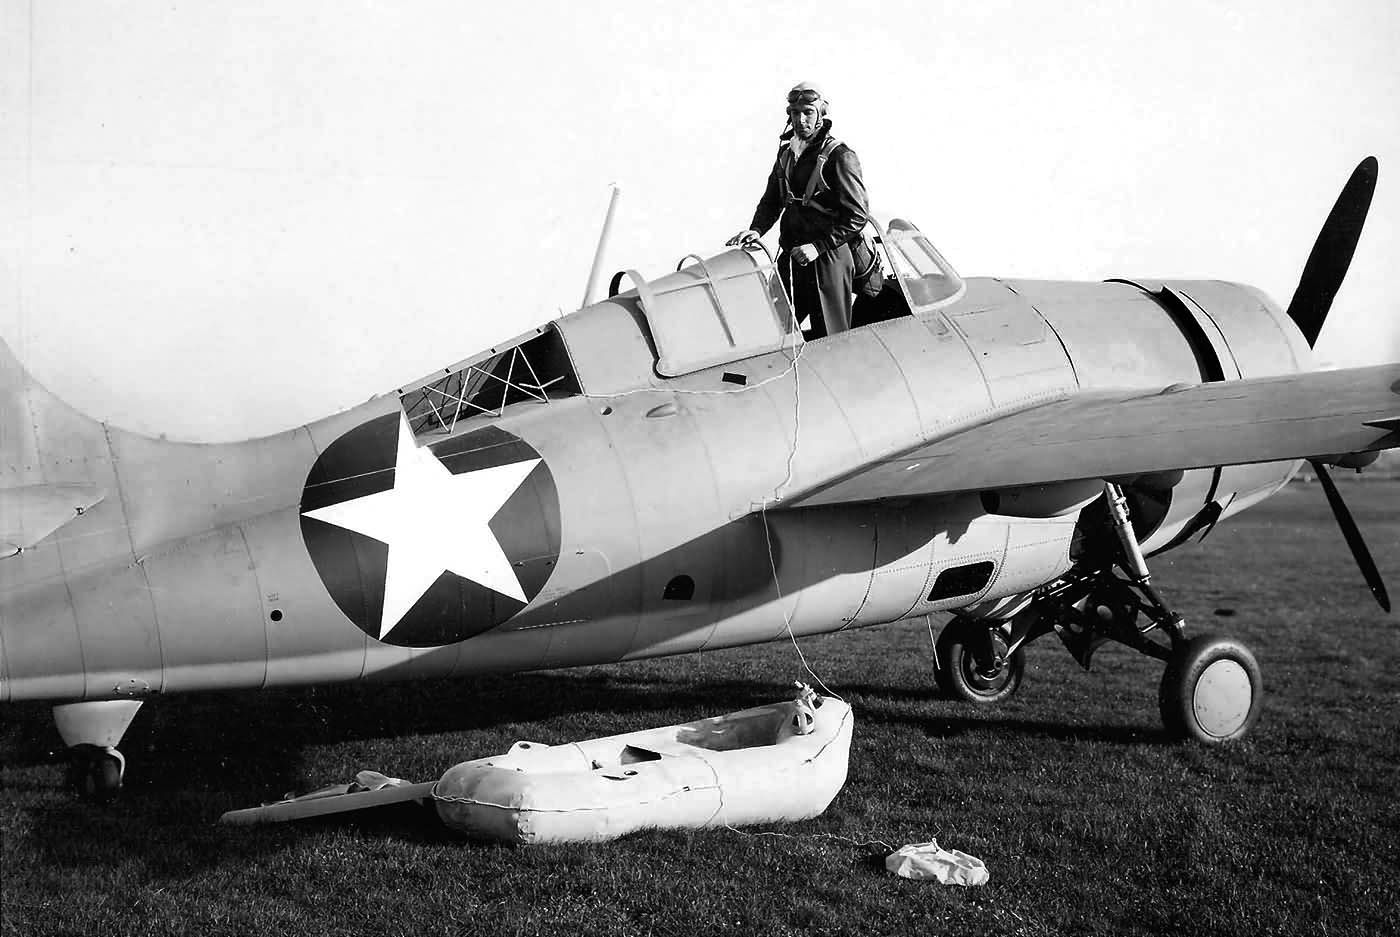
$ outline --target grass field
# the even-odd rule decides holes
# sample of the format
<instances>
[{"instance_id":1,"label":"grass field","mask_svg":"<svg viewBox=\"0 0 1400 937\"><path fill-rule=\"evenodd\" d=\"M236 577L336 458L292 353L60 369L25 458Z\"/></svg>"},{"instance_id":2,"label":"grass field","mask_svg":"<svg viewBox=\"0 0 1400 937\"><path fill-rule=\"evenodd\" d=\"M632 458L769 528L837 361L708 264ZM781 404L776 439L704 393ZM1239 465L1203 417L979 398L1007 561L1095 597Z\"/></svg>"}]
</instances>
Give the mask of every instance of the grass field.
<instances>
[{"instance_id":1,"label":"grass field","mask_svg":"<svg viewBox=\"0 0 1400 937\"><path fill-rule=\"evenodd\" d=\"M1100 651L1092 675L1081 672L1053 638L1032 647L1020 696L992 711L944 701L932 689L928 631L896 626L802 642L812 667L856 708L849 782L824 817L757 836L719 831L643 834L598 846L516 849L459 843L416 807L305 825L234 829L214 825L220 812L348 778L361 767L422 781L460 760L496 753L519 737L551 743L676 722L788 697L800 667L789 644L640 663L461 682L162 699L145 707L122 747L130 761L125 799L105 810L78 805L63 791L60 744L45 706L13 706L0 713L3 934L632 934L957 934L1125 933L1362 935L1400 932L1400 623L1371 602L1315 485L1293 485L1204 541L1155 562L1159 583L1196 632L1223 630L1249 641L1263 666L1268 695L1263 719L1245 743L1210 749L1165 741L1155 711L1160 664L1112 645ZM985 859L992 880L976 890L906 882L883 871L883 846L849 843L877 839L896 845L933 839ZM1392 590L1400 595L1400 481L1343 486Z\"/></svg>"}]
</instances>

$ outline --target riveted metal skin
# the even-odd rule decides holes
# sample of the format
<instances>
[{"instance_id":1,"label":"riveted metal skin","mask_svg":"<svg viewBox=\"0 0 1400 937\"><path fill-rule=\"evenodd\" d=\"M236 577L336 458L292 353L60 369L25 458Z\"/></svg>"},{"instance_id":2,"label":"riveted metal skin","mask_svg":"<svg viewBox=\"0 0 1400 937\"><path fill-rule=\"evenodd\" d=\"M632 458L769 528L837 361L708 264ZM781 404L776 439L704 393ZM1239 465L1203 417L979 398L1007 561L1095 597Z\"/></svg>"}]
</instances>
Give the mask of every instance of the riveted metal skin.
<instances>
[{"instance_id":1,"label":"riveted metal skin","mask_svg":"<svg viewBox=\"0 0 1400 937\"><path fill-rule=\"evenodd\" d=\"M308 512L390 490L401 403L392 395L284 434L226 445L194 445L142 437L87 419L37 385L7 348L0 352L0 486L99 486L106 497L29 549L0 561L0 700L121 698L166 692L527 670L677 653L876 624L1023 594L1069 569L1078 506L1036 517L991 513L977 492L913 498L893 494L792 508L791 500L924 443L1092 389L1200 383L1203 360L1213 360L1229 379L1310 369L1308 345L1277 306L1250 288L1225 283L1132 281L1095 284L973 279L949 307L664 378L636 290L590 306L554 322L583 393L542 402L528 399L457 421L450 432L424 442L445 473L460 475L540 460L491 520L493 536L521 588L515 598L445 569L396 625L383 621L390 544L311 518ZM1168 544L1212 501L1228 516L1277 490L1297 467L1291 462L1188 471L1159 484L1155 514L1140 535L1148 551ZM986 563L993 569L973 594L930 597L941 573ZM670 589L680 576L694 588Z\"/></svg>"}]
</instances>

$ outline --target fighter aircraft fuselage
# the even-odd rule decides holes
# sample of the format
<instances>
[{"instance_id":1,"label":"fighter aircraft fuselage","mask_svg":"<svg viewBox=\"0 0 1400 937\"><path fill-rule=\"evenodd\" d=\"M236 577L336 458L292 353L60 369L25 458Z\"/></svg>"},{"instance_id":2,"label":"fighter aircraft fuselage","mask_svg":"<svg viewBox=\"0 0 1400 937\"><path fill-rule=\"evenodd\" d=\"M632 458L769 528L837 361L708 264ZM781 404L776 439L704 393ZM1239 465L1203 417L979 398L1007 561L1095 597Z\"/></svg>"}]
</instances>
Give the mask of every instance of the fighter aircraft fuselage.
<instances>
[{"instance_id":1,"label":"fighter aircraft fuselage","mask_svg":"<svg viewBox=\"0 0 1400 937\"><path fill-rule=\"evenodd\" d=\"M1311 348L1281 309L1252 288L1217 281L1080 283L973 279L960 299L934 312L902 317L665 377L636 290L587 307L535 332L568 376L563 392L534 377L537 396L415 423L405 394L389 394L342 414L275 436L225 445L184 444L142 437L90 420L47 393L11 358L0 373L5 487L77 484L100 488L101 499L45 539L0 562L0 699L96 700L202 690L550 668L686 652L866 626L956 609L992 611L1065 573L1075 563L1083 513L1102 490L1102 479L994 493L977 487L933 497L821 503L820 490L866 465L985 421L1095 388L1158 388L1309 370ZM1144 550L1168 548L1212 501L1223 518L1273 493L1297 467L1288 460L1127 479Z\"/></svg>"}]
</instances>

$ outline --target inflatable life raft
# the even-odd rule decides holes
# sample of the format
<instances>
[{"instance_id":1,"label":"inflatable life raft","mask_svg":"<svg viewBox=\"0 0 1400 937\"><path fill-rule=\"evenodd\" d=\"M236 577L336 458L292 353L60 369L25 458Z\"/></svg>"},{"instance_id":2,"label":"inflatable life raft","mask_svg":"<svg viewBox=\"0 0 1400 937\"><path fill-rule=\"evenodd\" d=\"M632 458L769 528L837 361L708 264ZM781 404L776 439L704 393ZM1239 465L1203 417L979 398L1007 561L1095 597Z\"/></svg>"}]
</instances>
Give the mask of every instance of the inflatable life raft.
<instances>
[{"instance_id":1,"label":"inflatable life raft","mask_svg":"<svg viewBox=\"0 0 1400 937\"><path fill-rule=\"evenodd\" d=\"M797 699L692 722L568 744L548 745L521 740L503 755L463 762L448 770L430 791L438 814L448 826L472 838L519 844L603 841L642 829L695 828L807 819L822 814L845 783L853 725L851 707L840 700L815 695L805 687Z\"/></svg>"}]
</instances>

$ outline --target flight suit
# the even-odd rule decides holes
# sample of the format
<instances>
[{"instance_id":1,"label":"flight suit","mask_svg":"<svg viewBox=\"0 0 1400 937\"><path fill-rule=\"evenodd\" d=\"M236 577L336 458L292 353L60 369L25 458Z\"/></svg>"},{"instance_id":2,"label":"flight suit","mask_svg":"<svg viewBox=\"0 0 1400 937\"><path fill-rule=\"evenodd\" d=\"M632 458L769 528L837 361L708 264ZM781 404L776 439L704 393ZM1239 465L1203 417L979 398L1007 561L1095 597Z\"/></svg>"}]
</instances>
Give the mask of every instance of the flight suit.
<instances>
[{"instance_id":1,"label":"flight suit","mask_svg":"<svg viewBox=\"0 0 1400 937\"><path fill-rule=\"evenodd\" d=\"M793 300L798 320L810 316L810 331L815 338L850 329L854 263L848 243L858 237L867 220L868 203L858 158L849 147L830 138L831 122L828 118L797 159L793 159L789 147L792 134L786 134L749 228L763 235L781 216L779 270ZM806 266L788 258L793 248L810 243L818 249L820 255Z\"/></svg>"}]
</instances>

